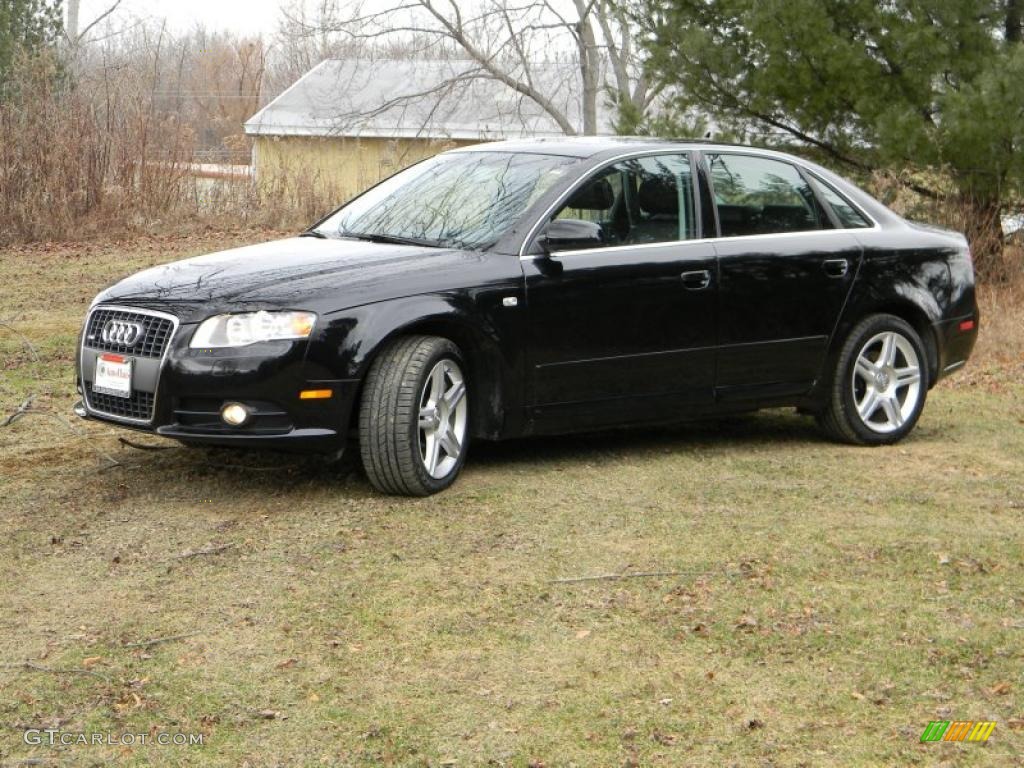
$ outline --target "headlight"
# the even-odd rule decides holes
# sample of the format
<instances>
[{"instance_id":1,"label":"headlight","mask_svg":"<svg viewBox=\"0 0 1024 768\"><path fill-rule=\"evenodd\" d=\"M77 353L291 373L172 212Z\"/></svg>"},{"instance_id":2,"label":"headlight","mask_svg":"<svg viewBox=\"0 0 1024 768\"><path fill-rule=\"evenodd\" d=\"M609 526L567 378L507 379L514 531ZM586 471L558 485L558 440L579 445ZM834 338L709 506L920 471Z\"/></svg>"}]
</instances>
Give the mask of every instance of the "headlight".
<instances>
[{"instance_id":1,"label":"headlight","mask_svg":"<svg viewBox=\"0 0 1024 768\"><path fill-rule=\"evenodd\" d=\"M218 348L243 346L259 342L282 340L292 340L308 338L313 328L316 318L315 313L291 311L259 311L252 313L245 313L214 316L202 322L193 335L190 344L190 348Z\"/></svg>"}]
</instances>

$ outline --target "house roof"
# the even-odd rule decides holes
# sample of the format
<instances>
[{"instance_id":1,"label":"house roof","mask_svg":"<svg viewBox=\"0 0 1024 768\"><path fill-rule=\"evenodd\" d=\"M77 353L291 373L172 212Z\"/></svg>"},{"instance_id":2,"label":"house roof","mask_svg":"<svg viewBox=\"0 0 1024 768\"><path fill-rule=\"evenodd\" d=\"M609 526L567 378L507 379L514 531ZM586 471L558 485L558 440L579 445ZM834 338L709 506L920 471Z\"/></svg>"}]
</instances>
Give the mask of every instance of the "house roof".
<instances>
[{"instance_id":1,"label":"house roof","mask_svg":"<svg viewBox=\"0 0 1024 768\"><path fill-rule=\"evenodd\" d=\"M481 73L480 68L471 61L335 59L323 61L248 120L244 125L247 135L276 135L450 139L479 140L566 135L554 118L533 101L512 88ZM533 82L578 131L582 129L578 74L559 65L543 64L530 69ZM598 114L599 134L613 135L611 112L599 103Z\"/></svg>"}]
</instances>

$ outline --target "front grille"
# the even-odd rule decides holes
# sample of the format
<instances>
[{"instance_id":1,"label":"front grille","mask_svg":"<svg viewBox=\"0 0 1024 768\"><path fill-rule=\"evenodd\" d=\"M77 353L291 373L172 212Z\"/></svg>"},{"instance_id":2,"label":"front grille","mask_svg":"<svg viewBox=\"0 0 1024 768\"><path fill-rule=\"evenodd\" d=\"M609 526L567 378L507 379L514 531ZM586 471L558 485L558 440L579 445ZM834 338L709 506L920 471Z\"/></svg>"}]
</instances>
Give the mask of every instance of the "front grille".
<instances>
[{"instance_id":1,"label":"front grille","mask_svg":"<svg viewBox=\"0 0 1024 768\"><path fill-rule=\"evenodd\" d=\"M133 391L130 397L120 397L94 391L90 382L85 382L85 388L88 401L92 409L105 414L133 419L148 421L152 419L155 398L153 393L137 391Z\"/></svg>"},{"instance_id":2,"label":"front grille","mask_svg":"<svg viewBox=\"0 0 1024 768\"><path fill-rule=\"evenodd\" d=\"M90 317L86 331L85 346L95 350L128 354L139 357L160 358L174 330L174 324L171 319L145 313L106 308L101 306L94 310ZM119 320L137 323L143 327L143 334L131 347L111 342L105 342L102 338L102 331L106 323L111 320Z\"/></svg>"},{"instance_id":3,"label":"front grille","mask_svg":"<svg viewBox=\"0 0 1024 768\"><path fill-rule=\"evenodd\" d=\"M95 391L92 381L83 381L85 406L99 415L139 422L152 422L155 414L155 404L164 354L168 349L177 327L177 318L148 310L111 306L99 306L92 311L87 319L81 354L83 370L87 372L86 358L98 352L114 352L134 359L132 390L128 398ZM138 324L142 330L138 338L130 347L116 342L105 342L102 337L103 327L112 320Z\"/></svg>"}]
</instances>

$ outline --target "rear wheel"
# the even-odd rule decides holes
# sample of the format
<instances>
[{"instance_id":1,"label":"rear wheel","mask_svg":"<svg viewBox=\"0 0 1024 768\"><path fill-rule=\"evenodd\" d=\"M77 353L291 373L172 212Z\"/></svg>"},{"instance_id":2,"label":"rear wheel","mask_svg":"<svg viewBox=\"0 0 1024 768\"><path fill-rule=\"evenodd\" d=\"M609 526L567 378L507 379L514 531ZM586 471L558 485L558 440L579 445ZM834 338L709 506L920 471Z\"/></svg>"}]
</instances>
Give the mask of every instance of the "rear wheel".
<instances>
[{"instance_id":1,"label":"rear wheel","mask_svg":"<svg viewBox=\"0 0 1024 768\"><path fill-rule=\"evenodd\" d=\"M369 480L380 491L393 494L423 496L438 492L452 484L464 464L469 433L468 393L464 362L459 349L448 339L428 336L410 336L397 339L381 352L371 366L362 395L359 426L361 458Z\"/></svg>"},{"instance_id":2,"label":"rear wheel","mask_svg":"<svg viewBox=\"0 0 1024 768\"><path fill-rule=\"evenodd\" d=\"M830 437L846 442L865 445L891 444L899 441L913 429L923 409L928 389L928 372L923 344L912 326L894 315L879 314L868 317L853 330L841 350L833 376L829 405L819 417L819 422Z\"/></svg>"}]
</instances>

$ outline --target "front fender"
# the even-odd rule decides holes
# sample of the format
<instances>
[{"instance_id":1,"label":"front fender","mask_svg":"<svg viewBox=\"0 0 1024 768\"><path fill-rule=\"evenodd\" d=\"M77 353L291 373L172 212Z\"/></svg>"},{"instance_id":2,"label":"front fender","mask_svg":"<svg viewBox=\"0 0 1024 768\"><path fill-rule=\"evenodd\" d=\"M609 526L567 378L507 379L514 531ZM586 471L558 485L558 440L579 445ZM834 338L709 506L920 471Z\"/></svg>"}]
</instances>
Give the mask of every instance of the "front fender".
<instances>
[{"instance_id":1,"label":"front fender","mask_svg":"<svg viewBox=\"0 0 1024 768\"><path fill-rule=\"evenodd\" d=\"M471 400L473 433L477 436L495 439L520 431L522 418L523 364L523 299L521 286L514 283L462 291L405 297L356 307L328 315L307 352L307 370L321 372L323 380L343 380L357 385L363 381L374 359L395 337L412 334L438 335L450 338L465 354L473 394ZM505 306L504 299L517 298L516 306Z\"/></svg>"}]
</instances>

